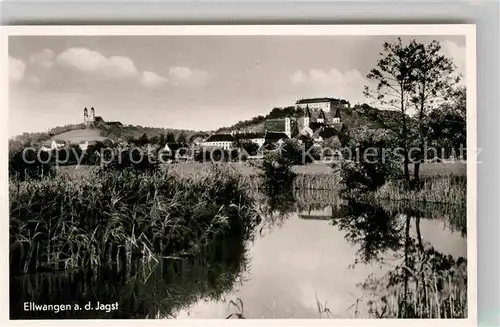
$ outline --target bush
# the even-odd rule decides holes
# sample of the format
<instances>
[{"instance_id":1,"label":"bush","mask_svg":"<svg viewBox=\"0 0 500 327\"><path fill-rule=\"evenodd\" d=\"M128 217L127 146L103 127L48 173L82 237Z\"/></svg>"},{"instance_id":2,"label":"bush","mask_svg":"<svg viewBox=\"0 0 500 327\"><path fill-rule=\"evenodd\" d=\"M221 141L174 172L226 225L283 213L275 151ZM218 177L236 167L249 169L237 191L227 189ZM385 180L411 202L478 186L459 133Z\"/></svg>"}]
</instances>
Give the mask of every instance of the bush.
<instances>
[{"instance_id":1,"label":"bush","mask_svg":"<svg viewBox=\"0 0 500 327\"><path fill-rule=\"evenodd\" d=\"M344 187L341 193L354 195L375 190L385 184L386 180L397 178L401 173L399 167L400 161L394 151L394 137L391 132L384 130L375 130L364 127L359 130L348 143L348 148L344 150L343 159L340 166L342 183Z\"/></svg>"},{"instance_id":2,"label":"bush","mask_svg":"<svg viewBox=\"0 0 500 327\"><path fill-rule=\"evenodd\" d=\"M293 163L290 159L276 151L272 151L265 154L262 164L262 174L264 190L273 194L276 192L283 192L288 189L293 187L293 181L296 175L292 170Z\"/></svg>"},{"instance_id":3,"label":"bush","mask_svg":"<svg viewBox=\"0 0 500 327\"><path fill-rule=\"evenodd\" d=\"M19 180L34 179L40 179L44 177L52 177L55 173L50 160L49 161L51 155L49 152L39 151L24 151L24 148L9 150L9 177Z\"/></svg>"}]
</instances>

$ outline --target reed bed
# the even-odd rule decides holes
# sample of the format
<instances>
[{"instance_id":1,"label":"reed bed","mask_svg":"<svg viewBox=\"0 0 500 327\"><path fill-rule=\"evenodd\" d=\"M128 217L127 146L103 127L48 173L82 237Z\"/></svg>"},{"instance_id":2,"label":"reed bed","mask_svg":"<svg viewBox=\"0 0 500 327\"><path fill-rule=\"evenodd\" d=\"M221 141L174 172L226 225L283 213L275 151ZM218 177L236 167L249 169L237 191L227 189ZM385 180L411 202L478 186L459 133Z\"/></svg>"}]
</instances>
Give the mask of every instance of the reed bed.
<instances>
[{"instance_id":1,"label":"reed bed","mask_svg":"<svg viewBox=\"0 0 500 327\"><path fill-rule=\"evenodd\" d=\"M373 193L374 200L410 201L417 202L424 202L441 203L463 205L467 204L467 186L465 177L449 175L439 175L423 179L421 186L413 190L408 190L402 181L388 181Z\"/></svg>"},{"instance_id":2,"label":"reed bed","mask_svg":"<svg viewBox=\"0 0 500 327\"><path fill-rule=\"evenodd\" d=\"M248 195L238 175L222 173L216 169L194 176L179 176L165 172L142 173L129 169L119 171L109 171L94 174L93 178L72 179L66 176L59 176L49 179L10 182L10 218L11 272L22 273L47 270L61 270L82 267L95 267L107 262L115 262L126 265L134 256L146 260L154 260L159 257L180 256L189 256L219 235L237 235L243 238L251 238L256 217L252 199Z\"/></svg>"},{"instance_id":3,"label":"reed bed","mask_svg":"<svg viewBox=\"0 0 500 327\"><path fill-rule=\"evenodd\" d=\"M237 283L241 282L243 272L247 269L248 263L245 245L241 240L231 239L224 239L207 246L198 255L182 260L163 260L159 263L134 260L133 265L124 270L115 270L113 266L101 266L97 269L78 269L55 273L26 274L11 277L10 282L11 294L10 303L11 319L90 318L141 319L155 317L161 318L174 317L178 311L191 305L202 299L218 300ZM118 304L117 309L108 311L100 310L33 311L24 311L24 303L28 301L39 304L65 304L82 306L89 303L94 307L98 302L102 304Z\"/></svg>"},{"instance_id":4,"label":"reed bed","mask_svg":"<svg viewBox=\"0 0 500 327\"><path fill-rule=\"evenodd\" d=\"M406 267L400 267L388 275L386 283L378 284L385 289L375 297L368 301L370 315L375 318L442 318L446 319L455 318L466 318L468 310L467 303L467 262L463 259L458 259L462 261L453 263L449 269L427 262L422 265L419 271ZM406 270L408 273L406 289L404 285Z\"/></svg>"}]
</instances>

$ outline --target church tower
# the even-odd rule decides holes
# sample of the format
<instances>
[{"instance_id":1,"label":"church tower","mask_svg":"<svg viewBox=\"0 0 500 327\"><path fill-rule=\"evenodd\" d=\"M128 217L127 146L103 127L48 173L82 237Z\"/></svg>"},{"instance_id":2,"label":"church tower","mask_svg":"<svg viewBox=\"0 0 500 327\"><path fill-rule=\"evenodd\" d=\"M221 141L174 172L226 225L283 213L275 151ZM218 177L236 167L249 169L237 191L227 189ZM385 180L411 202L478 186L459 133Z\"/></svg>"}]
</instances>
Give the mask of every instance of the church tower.
<instances>
[{"instance_id":1,"label":"church tower","mask_svg":"<svg viewBox=\"0 0 500 327\"><path fill-rule=\"evenodd\" d=\"M92 107L90 111L90 115L89 115L87 107L85 107L84 110L84 123L85 127L90 127L94 126L95 120L95 111L93 107Z\"/></svg>"},{"instance_id":2,"label":"church tower","mask_svg":"<svg viewBox=\"0 0 500 327\"><path fill-rule=\"evenodd\" d=\"M340 114L340 108L338 107L334 115L332 120L334 120L331 122L336 123L340 123L341 119Z\"/></svg>"},{"instance_id":3,"label":"church tower","mask_svg":"<svg viewBox=\"0 0 500 327\"><path fill-rule=\"evenodd\" d=\"M311 116L311 115L308 105L306 105L304 117L304 127L309 127Z\"/></svg>"}]
</instances>

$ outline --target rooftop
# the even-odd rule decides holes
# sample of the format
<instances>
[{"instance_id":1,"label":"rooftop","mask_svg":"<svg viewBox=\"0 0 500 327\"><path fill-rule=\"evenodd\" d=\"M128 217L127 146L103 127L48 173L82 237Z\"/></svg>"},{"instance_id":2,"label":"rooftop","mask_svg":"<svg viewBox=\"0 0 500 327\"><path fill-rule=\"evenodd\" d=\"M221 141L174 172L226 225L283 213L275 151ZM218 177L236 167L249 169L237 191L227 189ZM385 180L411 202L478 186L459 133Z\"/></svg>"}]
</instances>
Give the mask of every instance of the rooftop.
<instances>
[{"instance_id":1,"label":"rooftop","mask_svg":"<svg viewBox=\"0 0 500 327\"><path fill-rule=\"evenodd\" d=\"M205 142L224 142L222 141L228 142L232 142L234 141L234 137L232 135L228 134L214 134L210 136Z\"/></svg>"},{"instance_id":2,"label":"rooftop","mask_svg":"<svg viewBox=\"0 0 500 327\"><path fill-rule=\"evenodd\" d=\"M296 101L296 104L319 103L328 102L333 102L348 103L348 101L341 99L335 98L323 97L321 98L314 98L300 99Z\"/></svg>"}]
</instances>

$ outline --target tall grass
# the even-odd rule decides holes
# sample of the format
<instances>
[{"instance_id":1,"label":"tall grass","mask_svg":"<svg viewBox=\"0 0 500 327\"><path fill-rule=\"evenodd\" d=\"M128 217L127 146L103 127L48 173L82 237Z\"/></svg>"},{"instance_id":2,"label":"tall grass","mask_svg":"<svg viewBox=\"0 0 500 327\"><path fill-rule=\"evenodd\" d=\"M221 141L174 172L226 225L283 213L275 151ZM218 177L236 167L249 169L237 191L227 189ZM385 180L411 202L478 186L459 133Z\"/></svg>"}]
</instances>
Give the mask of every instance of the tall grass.
<instances>
[{"instance_id":1,"label":"tall grass","mask_svg":"<svg viewBox=\"0 0 500 327\"><path fill-rule=\"evenodd\" d=\"M452 260L438 260L434 257L422 262L418 262L418 267L400 266L383 278L387 280L383 282L370 278L362 285L365 290L371 290L375 296L368 301L369 314L375 318L466 318L468 314L467 303L467 261L461 258L456 261ZM406 279L406 288L404 285Z\"/></svg>"},{"instance_id":2,"label":"tall grass","mask_svg":"<svg viewBox=\"0 0 500 327\"><path fill-rule=\"evenodd\" d=\"M463 205L467 204L467 192L466 177L449 175L438 175L434 177L423 178L421 185L418 188L409 190L405 187L404 182L399 180L392 180L387 182L382 186L372 193L375 200L411 201L420 202L445 203Z\"/></svg>"},{"instance_id":3,"label":"tall grass","mask_svg":"<svg viewBox=\"0 0 500 327\"><path fill-rule=\"evenodd\" d=\"M97 266L107 262L129 263L132 257L140 257L146 260L153 260L158 257L191 255L220 235L238 235L244 238L252 237L256 217L252 200L242 186L237 175L222 174L214 170L208 174L181 179L166 172L140 172L130 169L119 171L109 170L89 178L76 180L63 176L38 181L30 180L10 184L10 218L11 272L18 273L45 270L69 269L78 267Z\"/></svg>"}]
</instances>

